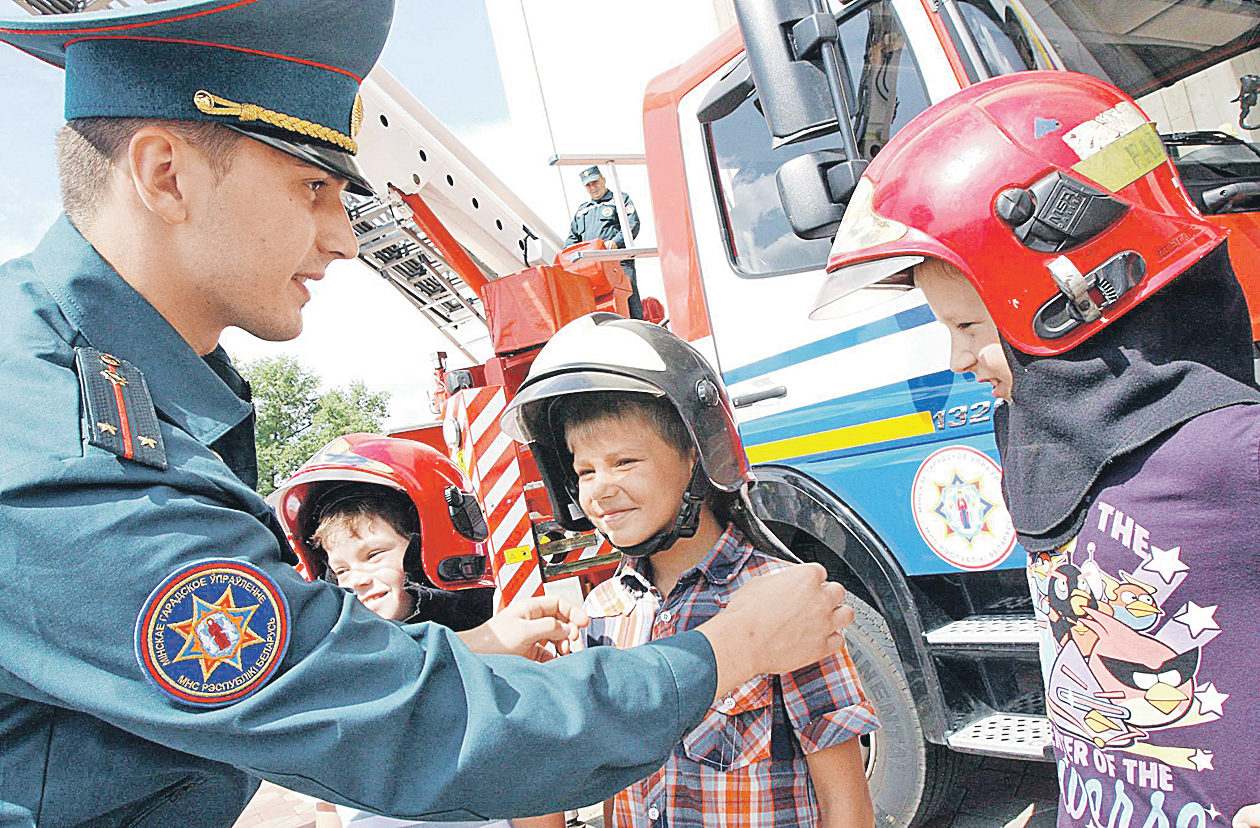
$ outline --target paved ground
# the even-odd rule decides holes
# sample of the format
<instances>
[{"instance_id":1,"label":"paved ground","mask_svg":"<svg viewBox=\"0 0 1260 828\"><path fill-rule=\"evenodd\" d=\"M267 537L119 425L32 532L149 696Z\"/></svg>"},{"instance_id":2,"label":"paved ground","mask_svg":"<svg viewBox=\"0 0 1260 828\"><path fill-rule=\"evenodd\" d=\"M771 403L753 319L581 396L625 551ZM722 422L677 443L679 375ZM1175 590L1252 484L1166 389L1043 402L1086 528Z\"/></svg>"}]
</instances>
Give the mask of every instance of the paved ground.
<instances>
[{"instance_id":1,"label":"paved ground","mask_svg":"<svg viewBox=\"0 0 1260 828\"><path fill-rule=\"evenodd\" d=\"M1054 828L1058 789L1053 764L1020 762L977 757L964 776L967 784L958 790L953 803L942 813L921 828L1002 828L1015 820L1032 804L1034 812L1024 828ZM314 800L265 782L250 806L237 822L234 828L314 828ZM582 810L580 814L589 828L603 828L598 806Z\"/></svg>"},{"instance_id":2,"label":"paved ground","mask_svg":"<svg viewBox=\"0 0 1260 828\"><path fill-rule=\"evenodd\" d=\"M934 819L925 824L922 828L1001 828L1017 818L1032 804L1034 811L1026 828L1054 828L1058 793L1054 764L1047 762L1026 762L976 757L974 770L969 769L965 776L965 786L959 790L950 806Z\"/></svg>"}]
</instances>

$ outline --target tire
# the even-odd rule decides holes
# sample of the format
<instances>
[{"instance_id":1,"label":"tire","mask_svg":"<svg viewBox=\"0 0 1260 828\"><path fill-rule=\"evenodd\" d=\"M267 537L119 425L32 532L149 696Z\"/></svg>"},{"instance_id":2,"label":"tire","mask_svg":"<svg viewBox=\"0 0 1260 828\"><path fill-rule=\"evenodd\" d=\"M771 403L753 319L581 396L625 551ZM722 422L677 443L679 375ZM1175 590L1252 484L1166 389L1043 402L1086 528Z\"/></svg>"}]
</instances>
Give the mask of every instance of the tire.
<instances>
[{"instance_id":1,"label":"tire","mask_svg":"<svg viewBox=\"0 0 1260 828\"><path fill-rule=\"evenodd\" d=\"M861 739L871 795L875 808L875 825L891 828L910 828L921 824L944 807L959 784L965 757L947 748L925 741L913 698L900 665L900 660L884 619L869 605L850 594L848 602L855 612L855 622L846 632L846 641L867 697L874 705L881 724L880 729Z\"/></svg>"}]
</instances>

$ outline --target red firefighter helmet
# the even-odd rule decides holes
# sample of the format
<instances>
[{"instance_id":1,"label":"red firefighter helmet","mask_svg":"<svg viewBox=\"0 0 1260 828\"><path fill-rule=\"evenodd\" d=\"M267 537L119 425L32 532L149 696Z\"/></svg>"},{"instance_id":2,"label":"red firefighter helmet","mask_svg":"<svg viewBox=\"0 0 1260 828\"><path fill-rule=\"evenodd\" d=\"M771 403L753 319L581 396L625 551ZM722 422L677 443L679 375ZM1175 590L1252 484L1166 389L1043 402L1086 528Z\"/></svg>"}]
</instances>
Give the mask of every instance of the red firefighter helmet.
<instances>
[{"instance_id":1,"label":"red firefighter helmet","mask_svg":"<svg viewBox=\"0 0 1260 828\"><path fill-rule=\"evenodd\" d=\"M1159 289L1223 241L1224 231L1205 222L1187 196L1151 122L1128 96L1109 84L1079 73L1021 72L979 83L924 111L900 131L872 161L848 205L828 261L829 276L818 297L812 318L844 313L842 298L863 287L910 288L908 269L929 257L945 260L970 278L1006 340L1025 353L1042 355L1066 352Z\"/></svg>"},{"instance_id":2,"label":"red firefighter helmet","mask_svg":"<svg viewBox=\"0 0 1260 828\"><path fill-rule=\"evenodd\" d=\"M337 498L338 490L373 484L403 492L415 506L418 521L423 574L435 585L446 590L494 585L487 568L487 554L483 543L487 535L485 519L465 476L449 459L431 447L411 440L364 433L355 433L339 437L327 444L267 498L304 566L306 575L311 581L323 576L324 558L313 550L309 543L323 508Z\"/></svg>"}]
</instances>

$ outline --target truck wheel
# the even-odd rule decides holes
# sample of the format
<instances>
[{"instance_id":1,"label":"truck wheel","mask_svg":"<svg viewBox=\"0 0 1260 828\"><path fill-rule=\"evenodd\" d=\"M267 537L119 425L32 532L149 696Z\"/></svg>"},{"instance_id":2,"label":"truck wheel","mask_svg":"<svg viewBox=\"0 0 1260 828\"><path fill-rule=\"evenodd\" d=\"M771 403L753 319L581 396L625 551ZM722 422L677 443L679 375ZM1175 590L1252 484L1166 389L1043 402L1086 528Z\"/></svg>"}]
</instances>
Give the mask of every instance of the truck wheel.
<instances>
[{"instance_id":1,"label":"truck wheel","mask_svg":"<svg viewBox=\"0 0 1260 828\"><path fill-rule=\"evenodd\" d=\"M882 727L862 739L863 754L878 826L905 828L920 825L943 807L960 782L960 773L965 757L945 747L925 741L912 695L902 671L898 655L884 619L869 605L850 594L848 602L855 612L855 622L846 632L846 641L867 697L874 705Z\"/></svg>"}]
</instances>

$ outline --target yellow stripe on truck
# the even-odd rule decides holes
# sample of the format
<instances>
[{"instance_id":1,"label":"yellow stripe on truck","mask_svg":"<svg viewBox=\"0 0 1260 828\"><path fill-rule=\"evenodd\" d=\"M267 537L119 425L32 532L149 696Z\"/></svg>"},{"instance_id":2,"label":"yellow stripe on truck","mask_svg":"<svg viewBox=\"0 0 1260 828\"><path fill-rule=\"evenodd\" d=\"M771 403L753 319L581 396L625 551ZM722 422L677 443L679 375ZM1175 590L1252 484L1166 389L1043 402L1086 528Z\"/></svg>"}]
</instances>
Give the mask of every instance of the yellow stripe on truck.
<instances>
[{"instance_id":1,"label":"yellow stripe on truck","mask_svg":"<svg viewBox=\"0 0 1260 828\"><path fill-rule=\"evenodd\" d=\"M911 414L750 446L746 450L751 463L765 463L787 458L861 446L909 437L926 435L935 432L930 412L919 412Z\"/></svg>"}]
</instances>

